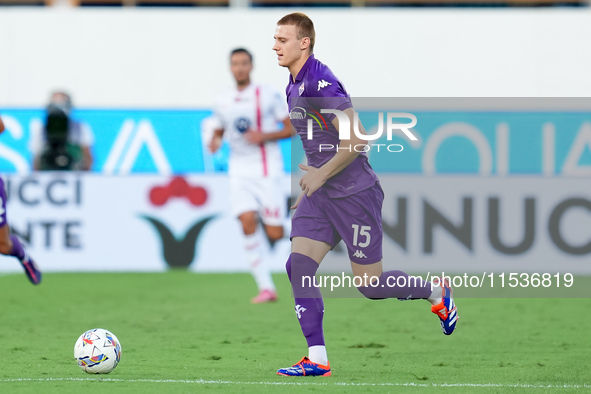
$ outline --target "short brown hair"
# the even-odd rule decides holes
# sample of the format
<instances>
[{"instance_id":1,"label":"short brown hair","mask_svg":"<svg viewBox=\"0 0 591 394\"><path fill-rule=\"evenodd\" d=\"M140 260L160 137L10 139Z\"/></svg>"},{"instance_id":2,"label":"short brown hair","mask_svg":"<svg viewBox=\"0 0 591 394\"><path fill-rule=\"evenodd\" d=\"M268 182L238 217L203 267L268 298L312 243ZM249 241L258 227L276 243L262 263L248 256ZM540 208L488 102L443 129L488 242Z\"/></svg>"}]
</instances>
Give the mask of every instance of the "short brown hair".
<instances>
[{"instance_id":1,"label":"short brown hair","mask_svg":"<svg viewBox=\"0 0 591 394\"><path fill-rule=\"evenodd\" d=\"M309 53L312 54L315 41L315 31L313 23L310 18L306 15L302 13L297 12L286 15L280 19L277 23L278 26L285 25L292 25L296 26L297 30L297 38L300 39L307 37L310 39Z\"/></svg>"},{"instance_id":2,"label":"short brown hair","mask_svg":"<svg viewBox=\"0 0 591 394\"><path fill-rule=\"evenodd\" d=\"M237 48L233 50L232 50L230 54L230 59L235 54L241 53L245 53L249 58L251 63L253 62L253 57L252 55L247 49L243 48Z\"/></svg>"}]
</instances>

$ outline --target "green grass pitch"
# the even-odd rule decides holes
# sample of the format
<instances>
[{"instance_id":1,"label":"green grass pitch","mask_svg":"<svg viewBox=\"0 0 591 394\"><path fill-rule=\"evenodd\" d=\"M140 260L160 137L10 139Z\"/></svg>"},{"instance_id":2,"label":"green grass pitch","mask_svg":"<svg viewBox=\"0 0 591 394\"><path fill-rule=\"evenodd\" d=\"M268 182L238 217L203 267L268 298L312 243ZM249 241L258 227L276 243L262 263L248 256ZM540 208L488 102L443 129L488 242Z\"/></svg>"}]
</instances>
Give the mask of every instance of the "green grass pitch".
<instances>
[{"instance_id":1,"label":"green grass pitch","mask_svg":"<svg viewBox=\"0 0 591 394\"><path fill-rule=\"evenodd\" d=\"M295 363L308 352L295 315L286 275L275 275L281 299L275 304L251 305L248 301L255 291L253 280L246 274L197 274L181 271L174 271L162 274L46 274L42 285L34 288L23 275L0 275L0 348L1 352L0 393L83 392L143 393L210 392L303 392L488 393L507 392L530 393L546 392L569 393L591 392L591 299L456 299L460 317L456 332L448 338L442 334L437 319L425 301L398 302L394 300L326 299L325 332L333 376L325 378L288 378L275 375L276 369ZM122 345L122 360L110 375L87 375L73 361L73 346L79 335L86 330L97 327L106 328L117 335Z\"/></svg>"}]
</instances>

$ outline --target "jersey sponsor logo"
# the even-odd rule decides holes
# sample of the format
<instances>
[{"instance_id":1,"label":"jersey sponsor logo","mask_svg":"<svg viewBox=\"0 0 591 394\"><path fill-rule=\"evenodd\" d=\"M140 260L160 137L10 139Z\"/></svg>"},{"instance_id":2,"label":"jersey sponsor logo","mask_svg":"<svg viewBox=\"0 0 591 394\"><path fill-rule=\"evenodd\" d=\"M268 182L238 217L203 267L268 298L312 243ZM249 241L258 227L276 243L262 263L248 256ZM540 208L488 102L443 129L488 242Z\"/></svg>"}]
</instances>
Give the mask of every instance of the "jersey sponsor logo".
<instances>
[{"instance_id":1,"label":"jersey sponsor logo","mask_svg":"<svg viewBox=\"0 0 591 394\"><path fill-rule=\"evenodd\" d=\"M250 120L249 119L244 117L239 117L241 118L236 119L235 124L234 122L235 127L240 133L244 133L245 132L250 128L251 124Z\"/></svg>"},{"instance_id":2,"label":"jersey sponsor logo","mask_svg":"<svg viewBox=\"0 0 591 394\"><path fill-rule=\"evenodd\" d=\"M295 311L298 318L299 319L301 319L301 313L305 312L307 309L298 304L298 305L295 306Z\"/></svg>"},{"instance_id":3,"label":"jersey sponsor logo","mask_svg":"<svg viewBox=\"0 0 591 394\"><path fill-rule=\"evenodd\" d=\"M321 131L323 131L325 127L328 130L327 122L323 116L317 111L310 109L313 113L307 112L306 108L300 107L295 107L290 110L289 116L291 120L303 120L308 117L312 118L307 120L307 138L312 140L313 136L313 120L317 123Z\"/></svg>"},{"instance_id":4,"label":"jersey sponsor logo","mask_svg":"<svg viewBox=\"0 0 591 394\"><path fill-rule=\"evenodd\" d=\"M303 107L298 107L300 106L296 107L293 107L290 111L289 115L290 119L302 120L307 118L308 114L306 109Z\"/></svg>"},{"instance_id":5,"label":"jersey sponsor logo","mask_svg":"<svg viewBox=\"0 0 591 394\"><path fill-rule=\"evenodd\" d=\"M300 86L298 90L300 97L303 93L305 88L304 87L304 81Z\"/></svg>"},{"instance_id":6,"label":"jersey sponsor logo","mask_svg":"<svg viewBox=\"0 0 591 394\"><path fill-rule=\"evenodd\" d=\"M360 250L356 250L356 251L353 255L354 257L359 258L367 258L367 256Z\"/></svg>"},{"instance_id":7,"label":"jersey sponsor logo","mask_svg":"<svg viewBox=\"0 0 591 394\"><path fill-rule=\"evenodd\" d=\"M330 85L332 85L332 83L328 82L323 79L323 80L318 81L318 91L320 91L320 89L326 87Z\"/></svg>"},{"instance_id":8,"label":"jersey sponsor logo","mask_svg":"<svg viewBox=\"0 0 591 394\"><path fill-rule=\"evenodd\" d=\"M290 119L303 119L306 117L306 113L304 109L304 112L297 110L301 107L297 107L293 109L292 110L289 115Z\"/></svg>"}]
</instances>

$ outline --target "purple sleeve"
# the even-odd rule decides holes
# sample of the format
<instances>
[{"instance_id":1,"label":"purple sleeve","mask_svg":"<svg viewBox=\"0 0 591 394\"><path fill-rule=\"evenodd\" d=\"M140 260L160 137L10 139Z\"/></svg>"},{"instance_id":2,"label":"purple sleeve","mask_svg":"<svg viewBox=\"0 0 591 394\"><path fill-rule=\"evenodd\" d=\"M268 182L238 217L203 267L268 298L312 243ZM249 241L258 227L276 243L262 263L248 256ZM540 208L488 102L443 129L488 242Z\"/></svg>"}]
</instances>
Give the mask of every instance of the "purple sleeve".
<instances>
[{"instance_id":1,"label":"purple sleeve","mask_svg":"<svg viewBox=\"0 0 591 394\"><path fill-rule=\"evenodd\" d=\"M322 109L334 109L343 111L348 108L352 108L352 104L349 96L341 82L333 76L323 79L317 83L319 88L315 89L318 96L318 103ZM335 116L333 113L324 115L327 121L332 121Z\"/></svg>"}]
</instances>

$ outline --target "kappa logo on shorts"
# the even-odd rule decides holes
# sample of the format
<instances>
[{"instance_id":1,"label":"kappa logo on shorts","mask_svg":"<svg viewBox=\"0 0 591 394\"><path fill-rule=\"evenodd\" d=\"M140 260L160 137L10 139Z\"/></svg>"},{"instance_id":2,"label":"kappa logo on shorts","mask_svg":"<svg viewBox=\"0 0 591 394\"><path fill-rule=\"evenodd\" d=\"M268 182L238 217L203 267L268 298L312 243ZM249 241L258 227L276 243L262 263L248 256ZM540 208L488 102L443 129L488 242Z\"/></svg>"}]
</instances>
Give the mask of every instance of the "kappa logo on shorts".
<instances>
[{"instance_id":1,"label":"kappa logo on shorts","mask_svg":"<svg viewBox=\"0 0 591 394\"><path fill-rule=\"evenodd\" d=\"M361 258L367 258L367 257L362 251L358 250L356 250L356 251L353 255L354 257Z\"/></svg>"},{"instance_id":2,"label":"kappa logo on shorts","mask_svg":"<svg viewBox=\"0 0 591 394\"><path fill-rule=\"evenodd\" d=\"M301 313L305 312L307 309L298 304L298 305L295 306L295 311L297 315L298 319L301 319Z\"/></svg>"}]
</instances>

